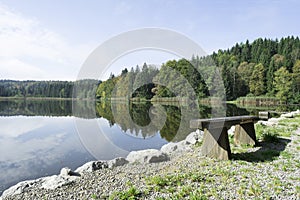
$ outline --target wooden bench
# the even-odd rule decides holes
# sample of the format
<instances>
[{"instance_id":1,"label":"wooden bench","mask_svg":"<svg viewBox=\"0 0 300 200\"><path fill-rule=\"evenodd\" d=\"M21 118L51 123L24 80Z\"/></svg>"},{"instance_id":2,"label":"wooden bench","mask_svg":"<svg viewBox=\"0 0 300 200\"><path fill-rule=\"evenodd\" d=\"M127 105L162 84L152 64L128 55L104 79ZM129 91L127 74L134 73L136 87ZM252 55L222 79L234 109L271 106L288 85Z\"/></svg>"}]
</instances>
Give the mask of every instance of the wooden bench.
<instances>
[{"instance_id":1,"label":"wooden bench","mask_svg":"<svg viewBox=\"0 0 300 200\"><path fill-rule=\"evenodd\" d=\"M205 119L196 119L190 121L190 127L199 129L204 130L204 134L202 148L202 154L209 157L217 158L223 160L227 160L231 158L231 153L228 135L228 130L231 126L235 125L234 139L234 143L238 145L243 144L256 145L256 136L254 126L254 122L258 121L260 117L252 116L235 116L233 117L228 117Z\"/></svg>"}]
</instances>

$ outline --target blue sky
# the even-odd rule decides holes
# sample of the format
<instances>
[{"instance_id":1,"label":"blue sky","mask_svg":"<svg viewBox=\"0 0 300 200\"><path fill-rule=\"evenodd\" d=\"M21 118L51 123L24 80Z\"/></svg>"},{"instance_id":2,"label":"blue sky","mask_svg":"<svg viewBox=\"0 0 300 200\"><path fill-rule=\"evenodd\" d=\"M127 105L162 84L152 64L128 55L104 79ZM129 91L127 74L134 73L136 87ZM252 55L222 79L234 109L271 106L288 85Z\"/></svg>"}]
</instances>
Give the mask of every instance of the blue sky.
<instances>
[{"instance_id":1,"label":"blue sky","mask_svg":"<svg viewBox=\"0 0 300 200\"><path fill-rule=\"evenodd\" d=\"M242 42L248 39L252 41L258 37L279 38L291 35L300 36L299 15L300 3L296 0L279 1L275 0L249 0L240 1L236 0L200 1L171 1L165 0L133 1L106 1L88 0L84 1L58 0L28 0L24 1L16 0L0 0L0 79L75 80L81 66L90 53L103 42L118 34L135 29L150 27L166 28L184 34L199 44L208 54L219 49L229 48L237 42ZM160 56L143 53L144 57L140 55L136 56L129 56L118 61L111 70L117 74L119 69L125 66L129 67L142 64L143 60L149 63L159 64L175 56L165 54Z\"/></svg>"}]
</instances>

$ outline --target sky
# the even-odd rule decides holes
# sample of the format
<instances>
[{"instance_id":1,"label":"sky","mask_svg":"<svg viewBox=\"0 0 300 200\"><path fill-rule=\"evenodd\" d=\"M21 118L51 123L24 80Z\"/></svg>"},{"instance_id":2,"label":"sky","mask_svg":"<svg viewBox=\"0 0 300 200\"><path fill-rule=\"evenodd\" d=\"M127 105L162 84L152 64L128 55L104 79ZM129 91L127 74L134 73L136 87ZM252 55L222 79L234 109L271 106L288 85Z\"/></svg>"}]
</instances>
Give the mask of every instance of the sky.
<instances>
[{"instance_id":1,"label":"sky","mask_svg":"<svg viewBox=\"0 0 300 200\"><path fill-rule=\"evenodd\" d=\"M163 28L181 33L200 45L208 55L219 49L228 49L236 43L244 42L248 39L252 41L260 37L274 39L291 35L300 36L299 15L300 3L296 0L246 0L242 1L234 0L217 0L213 1L189 0L184 1L168 0L150 0L146 1L136 0L121 1L115 0L110 1L92 0L81 1L77 0L28 0L24 1L18 0L0 0L0 79L29 80L75 80L83 64L91 53L104 42L119 34L136 29L151 27ZM170 59L178 59L175 55L167 53L142 51L126 55L112 63L106 75L98 79L102 79L110 72L117 74L125 67L134 67L145 62L158 65Z\"/></svg>"}]
</instances>

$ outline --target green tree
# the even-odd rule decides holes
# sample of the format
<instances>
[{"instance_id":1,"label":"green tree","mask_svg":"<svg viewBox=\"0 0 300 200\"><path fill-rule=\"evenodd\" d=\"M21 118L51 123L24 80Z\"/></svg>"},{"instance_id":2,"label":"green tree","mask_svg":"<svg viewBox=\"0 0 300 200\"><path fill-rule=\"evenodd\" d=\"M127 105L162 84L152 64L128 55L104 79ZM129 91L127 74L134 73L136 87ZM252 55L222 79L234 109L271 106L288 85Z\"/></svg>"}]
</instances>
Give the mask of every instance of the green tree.
<instances>
[{"instance_id":1,"label":"green tree","mask_svg":"<svg viewBox=\"0 0 300 200\"><path fill-rule=\"evenodd\" d=\"M264 73L264 66L260 63L255 66L254 67L250 80L250 92L257 96L261 95L265 93Z\"/></svg>"},{"instance_id":2,"label":"green tree","mask_svg":"<svg viewBox=\"0 0 300 200\"><path fill-rule=\"evenodd\" d=\"M279 98L281 102L283 102L287 103L287 100L289 100L292 94L292 77L291 75L286 68L287 67L282 67L276 71L274 75L274 84L276 93L276 97L278 97Z\"/></svg>"},{"instance_id":3,"label":"green tree","mask_svg":"<svg viewBox=\"0 0 300 200\"><path fill-rule=\"evenodd\" d=\"M292 73L293 79L293 88L294 98L295 102L298 102L299 104L300 96L300 60L297 60L294 65L293 68L293 75Z\"/></svg>"}]
</instances>

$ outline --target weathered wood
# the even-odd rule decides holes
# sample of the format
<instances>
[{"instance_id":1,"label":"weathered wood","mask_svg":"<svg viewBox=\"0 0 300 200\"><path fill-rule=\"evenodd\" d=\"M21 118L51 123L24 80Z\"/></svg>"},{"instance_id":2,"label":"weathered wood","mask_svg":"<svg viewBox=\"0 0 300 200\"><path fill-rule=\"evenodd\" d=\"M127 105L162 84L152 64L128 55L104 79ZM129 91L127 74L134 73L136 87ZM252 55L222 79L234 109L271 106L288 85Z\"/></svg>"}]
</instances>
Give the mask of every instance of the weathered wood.
<instances>
[{"instance_id":1,"label":"weathered wood","mask_svg":"<svg viewBox=\"0 0 300 200\"><path fill-rule=\"evenodd\" d=\"M259 118L255 116L236 116L232 117L215 118L205 119L195 119L190 121L190 128L198 128L204 130L204 135L202 147L202 154L206 156L220 159L227 160L231 158L231 153L228 135L227 131L231 126L236 125L235 133L234 134L234 138L235 144L243 144L256 145L256 138L254 126L254 122L259 120Z\"/></svg>"},{"instance_id":2,"label":"weathered wood","mask_svg":"<svg viewBox=\"0 0 300 200\"><path fill-rule=\"evenodd\" d=\"M195 119L190 121L190 127L193 128L198 128L204 130L204 128L212 127L216 128L225 126L229 128L234 125L242 123L257 121L259 118L255 116L234 116L232 117L213 118L205 119Z\"/></svg>"}]
</instances>

